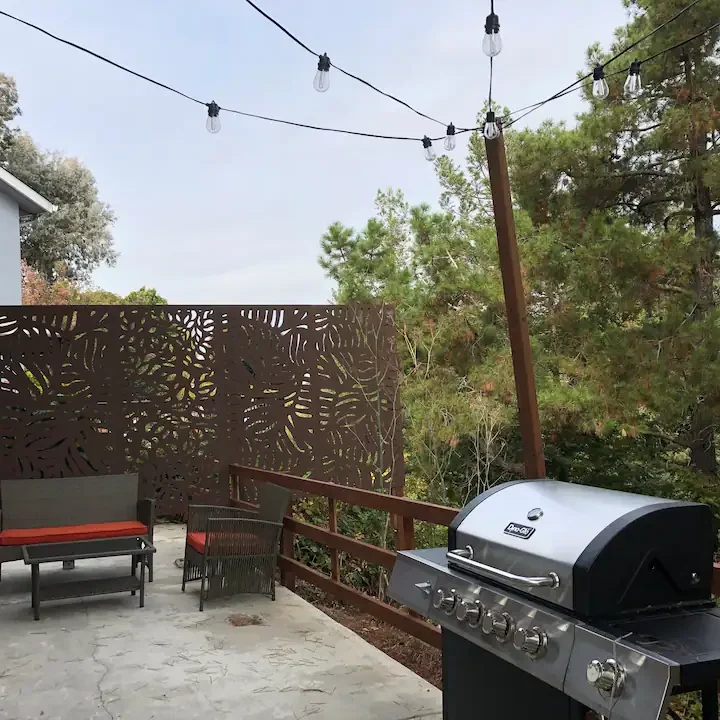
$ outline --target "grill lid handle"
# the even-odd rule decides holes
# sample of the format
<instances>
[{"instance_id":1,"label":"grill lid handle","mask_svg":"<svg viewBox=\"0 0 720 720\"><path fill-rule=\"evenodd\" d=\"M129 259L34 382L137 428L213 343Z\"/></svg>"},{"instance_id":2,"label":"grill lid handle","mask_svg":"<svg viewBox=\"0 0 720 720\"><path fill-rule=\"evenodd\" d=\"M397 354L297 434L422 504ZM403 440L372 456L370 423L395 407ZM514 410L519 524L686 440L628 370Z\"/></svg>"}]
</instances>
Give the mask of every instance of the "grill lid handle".
<instances>
[{"instance_id":1,"label":"grill lid handle","mask_svg":"<svg viewBox=\"0 0 720 720\"><path fill-rule=\"evenodd\" d=\"M469 570L480 572L498 579L515 583L529 587L545 587L556 588L560 586L560 580L558 575L552 571L545 576L531 577L514 574L492 566L481 563L472 559L473 551L469 545L465 548L446 552L446 558L454 564Z\"/></svg>"}]
</instances>

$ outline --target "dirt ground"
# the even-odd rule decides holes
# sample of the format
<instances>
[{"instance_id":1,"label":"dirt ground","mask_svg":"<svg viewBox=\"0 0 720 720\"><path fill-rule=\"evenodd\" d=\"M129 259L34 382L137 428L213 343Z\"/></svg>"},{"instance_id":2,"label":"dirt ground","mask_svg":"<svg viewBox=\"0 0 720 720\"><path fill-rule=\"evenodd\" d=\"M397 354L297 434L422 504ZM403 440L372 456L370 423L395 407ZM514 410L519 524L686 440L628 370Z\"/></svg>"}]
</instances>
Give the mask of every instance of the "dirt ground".
<instances>
[{"instance_id":1,"label":"dirt ground","mask_svg":"<svg viewBox=\"0 0 720 720\"><path fill-rule=\"evenodd\" d=\"M427 681L441 689L442 682L441 655L440 651L407 634L368 615L338 601L315 587L297 580L296 593L338 622L348 628L379 649Z\"/></svg>"}]
</instances>

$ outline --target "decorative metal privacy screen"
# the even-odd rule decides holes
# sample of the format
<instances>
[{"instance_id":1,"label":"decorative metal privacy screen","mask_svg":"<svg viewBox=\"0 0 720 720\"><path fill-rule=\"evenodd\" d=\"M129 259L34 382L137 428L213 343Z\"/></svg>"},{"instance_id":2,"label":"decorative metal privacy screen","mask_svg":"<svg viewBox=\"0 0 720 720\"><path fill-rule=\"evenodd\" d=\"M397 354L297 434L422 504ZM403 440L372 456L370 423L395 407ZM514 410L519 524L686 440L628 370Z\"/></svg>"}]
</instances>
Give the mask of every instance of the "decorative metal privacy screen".
<instances>
[{"instance_id":1,"label":"decorative metal privacy screen","mask_svg":"<svg viewBox=\"0 0 720 720\"><path fill-rule=\"evenodd\" d=\"M107 306L0 307L0 478L63 477L139 471L145 492L157 498L159 513L184 514L189 497L194 502L224 502L228 496L227 466L231 462L306 475L347 485L379 489L402 485L402 449L393 317L389 308L362 306L251 307Z\"/></svg>"}]
</instances>

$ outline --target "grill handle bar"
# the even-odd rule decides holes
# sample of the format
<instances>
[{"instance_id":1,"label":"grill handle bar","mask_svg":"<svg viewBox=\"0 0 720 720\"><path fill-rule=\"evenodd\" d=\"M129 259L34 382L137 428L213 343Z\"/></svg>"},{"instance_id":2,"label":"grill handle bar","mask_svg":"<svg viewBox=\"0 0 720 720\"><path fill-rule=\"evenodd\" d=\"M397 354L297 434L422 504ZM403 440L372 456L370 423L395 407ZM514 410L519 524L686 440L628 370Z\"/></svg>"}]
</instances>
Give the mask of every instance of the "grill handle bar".
<instances>
[{"instance_id":1,"label":"grill handle bar","mask_svg":"<svg viewBox=\"0 0 720 720\"><path fill-rule=\"evenodd\" d=\"M559 587L560 582L559 576L552 571L545 576L531 577L514 574L479 562L472 559L473 551L471 547L467 546L467 548L446 552L446 558L453 563L468 570L480 572L503 581L511 582L529 587L545 587L554 588Z\"/></svg>"}]
</instances>

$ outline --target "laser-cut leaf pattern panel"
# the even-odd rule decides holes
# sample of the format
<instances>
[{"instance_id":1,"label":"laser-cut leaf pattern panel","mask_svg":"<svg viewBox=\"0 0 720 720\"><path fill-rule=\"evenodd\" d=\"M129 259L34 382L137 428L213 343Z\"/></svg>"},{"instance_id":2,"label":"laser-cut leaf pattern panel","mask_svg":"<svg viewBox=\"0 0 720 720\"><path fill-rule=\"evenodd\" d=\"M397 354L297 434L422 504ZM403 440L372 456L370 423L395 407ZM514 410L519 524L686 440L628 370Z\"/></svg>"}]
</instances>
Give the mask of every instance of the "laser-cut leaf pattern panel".
<instances>
[{"instance_id":1,"label":"laser-cut leaf pattern panel","mask_svg":"<svg viewBox=\"0 0 720 720\"><path fill-rule=\"evenodd\" d=\"M94 475L139 471L145 494L156 497L160 514L185 514L187 502L224 503L228 496L227 465L232 462L297 473L349 485L386 490L403 484L401 418L398 394L394 322L391 310L385 307L309 306L305 307L60 306L0 308L0 478Z\"/></svg>"}]
</instances>

